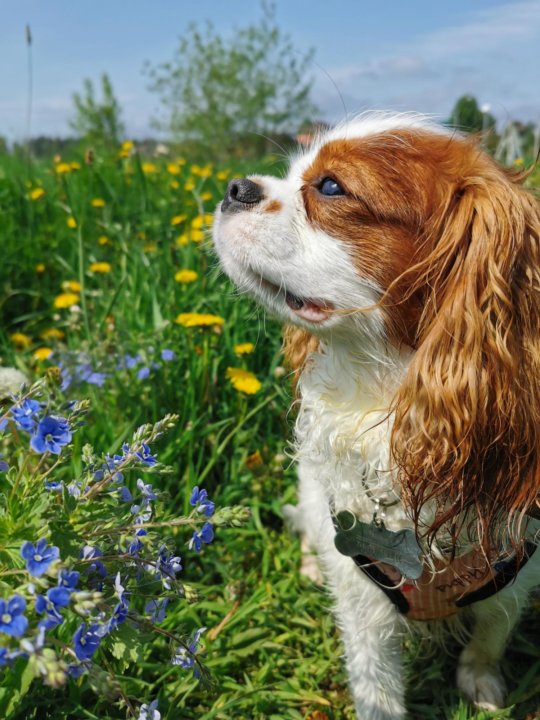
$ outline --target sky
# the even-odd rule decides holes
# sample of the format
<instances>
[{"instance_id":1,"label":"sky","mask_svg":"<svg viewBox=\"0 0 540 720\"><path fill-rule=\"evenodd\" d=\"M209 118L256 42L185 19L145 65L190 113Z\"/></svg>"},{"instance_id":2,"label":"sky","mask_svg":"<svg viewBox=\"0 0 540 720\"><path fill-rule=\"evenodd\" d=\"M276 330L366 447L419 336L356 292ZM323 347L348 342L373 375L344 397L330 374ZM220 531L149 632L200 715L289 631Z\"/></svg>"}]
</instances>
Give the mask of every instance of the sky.
<instances>
[{"instance_id":1,"label":"sky","mask_svg":"<svg viewBox=\"0 0 540 720\"><path fill-rule=\"evenodd\" d=\"M540 123L540 0L318 0L275 0L277 24L289 35L300 57L315 49L314 59L308 72L313 79L313 98L319 109L318 119L332 121L366 109L410 110L432 114L441 120L447 118L458 96L472 93L482 105L488 105L501 124L512 118ZM25 24L31 26L33 77L31 135L70 135L69 120L73 115L72 93L81 90L84 77L97 82L104 71L108 73L122 108L129 138L152 136L151 117L157 114L158 98L147 90L148 78L142 71L146 62L157 65L172 59L179 37L189 31L190 22L201 24L210 19L219 33L230 38L236 28L259 22L262 13L257 1L233 3L220 0L0 0L0 134L12 140L23 140L27 132L28 88L28 50L25 37Z\"/></svg>"}]
</instances>

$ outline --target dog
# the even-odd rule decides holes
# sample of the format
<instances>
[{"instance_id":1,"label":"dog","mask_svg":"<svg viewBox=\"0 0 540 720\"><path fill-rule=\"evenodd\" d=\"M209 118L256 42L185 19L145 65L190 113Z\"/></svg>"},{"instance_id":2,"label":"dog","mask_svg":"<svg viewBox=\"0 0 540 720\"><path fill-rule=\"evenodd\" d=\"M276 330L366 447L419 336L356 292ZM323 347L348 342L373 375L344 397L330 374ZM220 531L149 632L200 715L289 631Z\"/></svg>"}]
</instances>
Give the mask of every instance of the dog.
<instances>
[{"instance_id":1,"label":"dog","mask_svg":"<svg viewBox=\"0 0 540 720\"><path fill-rule=\"evenodd\" d=\"M294 433L300 492L295 521L317 554L333 598L344 643L350 688L360 720L396 720L405 717L401 643L409 628L457 623L469 633L457 664L457 687L478 707L493 709L503 706L506 690L498 664L532 587L540 583L540 551L536 552L540 479L540 208L533 195L521 186L525 174L502 168L474 140L419 114L368 113L327 130L292 159L287 177L252 176L232 180L216 212L213 237L222 268L235 284L286 323L284 351L295 377L299 409Z\"/></svg>"}]
</instances>

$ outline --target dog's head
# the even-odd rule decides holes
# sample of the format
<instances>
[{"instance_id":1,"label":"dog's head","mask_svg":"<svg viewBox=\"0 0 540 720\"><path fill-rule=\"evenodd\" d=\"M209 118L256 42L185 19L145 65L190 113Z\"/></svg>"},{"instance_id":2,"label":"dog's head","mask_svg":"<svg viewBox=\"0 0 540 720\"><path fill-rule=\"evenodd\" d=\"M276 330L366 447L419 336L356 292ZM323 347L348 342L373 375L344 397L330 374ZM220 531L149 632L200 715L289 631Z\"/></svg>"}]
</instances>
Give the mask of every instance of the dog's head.
<instances>
[{"instance_id":1,"label":"dog's head","mask_svg":"<svg viewBox=\"0 0 540 720\"><path fill-rule=\"evenodd\" d=\"M327 342L344 337L351 348L375 341L412 348L414 357L394 401L393 457L401 470L403 485L415 514L427 499L439 499L438 527L473 507L489 523L501 507L511 511L526 509L534 501L538 487L538 450L540 442L540 211L534 197L521 188L519 176L498 166L474 141L412 115L371 115L338 127L316 139L309 149L294 159L285 179L255 176L232 181L216 214L214 241L224 269L240 288L251 293L274 314ZM297 334L299 343L306 343L306 332ZM304 359L299 349L290 355Z\"/></svg>"}]
</instances>

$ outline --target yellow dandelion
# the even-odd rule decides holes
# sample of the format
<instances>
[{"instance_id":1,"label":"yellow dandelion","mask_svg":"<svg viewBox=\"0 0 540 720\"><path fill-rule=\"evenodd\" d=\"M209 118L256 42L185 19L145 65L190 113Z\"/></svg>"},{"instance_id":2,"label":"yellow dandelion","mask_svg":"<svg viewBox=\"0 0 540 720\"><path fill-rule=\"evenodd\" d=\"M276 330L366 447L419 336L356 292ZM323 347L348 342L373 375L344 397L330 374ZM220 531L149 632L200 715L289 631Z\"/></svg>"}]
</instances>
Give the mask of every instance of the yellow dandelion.
<instances>
[{"instance_id":1,"label":"yellow dandelion","mask_svg":"<svg viewBox=\"0 0 540 720\"><path fill-rule=\"evenodd\" d=\"M178 164L174 163L168 163L167 166L167 170L170 174L174 175L178 175L180 172L180 168Z\"/></svg>"},{"instance_id":2,"label":"yellow dandelion","mask_svg":"<svg viewBox=\"0 0 540 720\"><path fill-rule=\"evenodd\" d=\"M188 284L193 282L197 280L198 276L197 272L189 269L181 269L176 272L174 277L177 282L184 284Z\"/></svg>"},{"instance_id":3,"label":"yellow dandelion","mask_svg":"<svg viewBox=\"0 0 540 720\"><path fill-rule=\"evenodd\" d=\"M216 175L217 180L223 181L227 180L228 176L229 176L230 172L229 170L221 170L223 171L219 171Z\"/></svg>"},{"instance_id":4,"label":"yellow dandelion","mask_svg":"<svg viewBox=\"0 0 540 720\"><path fill-rule=\"evenodd\" d=\"M103 208L106 204L104 199L100 198L95 198L91 200L91 206L95 208Z\"/></svg>"},{"instance_id":5,"label":"yellow dandelion","mask_svg":"<svg viewBox=\"0 0 540 720\"><path fill-rule=\"evenodd\" d=\"M177 190L180 186L179 182L176 180L172 180L169 185L171 189Z\"/></svg>"},{"instance_id":6,"label":"yellow dandelion","mask_svg":"<svg viewBox=\"0 0 540 720\"><path fill-rule=\"evenodd\" d=\"M157 167L154 163L148 162L143 162L141 166L143 173L148 174L154 174L158 172L158 168Z\"/></svg>"},{"instance_id":7,"label":"yellow dandelion","mask_svg":"<svg viewBox=\"0 0 540 720\"><path fill-rule=\"evenodd\" d=\"M93 273L100 273L105 274L110 272L112 268L110 263L106 262L93 262L89 267L89 271Z\"/></svg>"},{"instance_id":8,"label":"yellow dandelion","mask_svg":"<svg viewBox=\"0 0 540 720\"><path fill-rule=\"evenodd\" d=\"M65 292L80 293L81 289L81 285L79 281L73 280L62 281L62 288Z\"/></svg>"},{"instance_id":9,"label":"yellow dandelion","mask_svg":"<svg viewBox=\"0 0 540 720\"><path fill-rule=\"evenodd\" d=\"M127 140L123 142L121 146L121 150L126 151L131 151L134 147L134 142L130 140Z\"/></svg>"},{"instance_id":10,"label":"yellow dandelion","mask_svg":"<svg viewBox=\"0 0 540 720\"><path fill-rule=\"evenodd\" d=\"M65 333L61 329L57 328L47 328L40 333L40 338L45 340L50 339L57 340L61 340L65 338Z\"/></svg>"},{"instance_id":11,"label":"yellow dandelion","mask_svg":"<svg viewBox=\"0 0 540 720\"><path fill-rule=\"evenodd\" d=\"M182 157L180 157L176 159L176 164L178 164L180 166L184 166L186 163L186 159Z\"/></svg>"},{"instance_id":12,"label":"yellow dandelion","mask_svg":"<svg viewBox=\"0 0 540 720\"><path fill-rule=\"evenodd\" d=\"M211 176L212 172L212 165L207 165L203 167L199 166L195 164L191 166L191 173L202 178L206 178Z\"/></svg>"},{"instance_id":13,"label":"yellow dandelion","mask_svg":"<svg viewBox=\"0 0 540 720\"><path fill-rule=\"evenodd\" d=\"M190 234L190 238L193 242L197 243L202 241L205 237L205 233L201 230L192 230Z\"/></svg>"},{"instance_id":14,"label":"yellow dandelion","mask_svg":"<svg viewBox=\"0 0 540 720\"><path fill-rule=\"evenodd\" d=\"M70 229L74 229L77 228L77 223L74 217L73 216L69 216L66 221L67 225Z\"/></svg>"},{"instance_id":15,"label":"yellow dandelion","mask_svg":"<svg viewBox=\"0 0 540 720\"><path fill-rule=\"evenodd\" d=\"M39 274L41 274L45 272L46 268L45 264L43 263L37 263L35 267L35 272Z\"/></svg>"},{"instance_id":16,"label":"yellow dandelion","mask_svg":"<svg viewBox=\"0 0 540 720\"><path fill-rule=\"evenodd\" d=\"M55 166L55 172L58 174L65 174L71 172L72 169L70 163L64 162L58 162Z\"/></svg>"},{"instance_id":17,"label":"yellow dandelion","mask_svg":"<svg viewBox=\"0 0 540 720\"><path fill-rule=\"evenodd\" d=\"M187 192L191 192L195 190L196 184L194 179L189 177L184 186L184 188Z\"/></svg>"},{"instance_id":18,"label":"yellow dandelion","mask_svg":"<svg viewBox=\"0 0 540 720\"><path fill-rule=\"evenodd\" d=\"M249 371L239 368L228 367L226 373L226 375L235 389L246 394L254 394L258 392L262 386L261 382L257 378L254 374Z\"/></svg>"},{"instance_id":19,"label":"yellow dandelion","mask_svg":"<svg viewBox=\"0 0 540 720\"><path fill-rule=\"evenodd\" d=\"M224 325L224 319L217 315L201 313L182 313L176 317L175 323L179 324L185 327L192 327L203 326L220 325Z\"/></svg>"},{"instance_id":20,"label":"yellow dandelion","mask_svg":"<svg viewBox=\"0 0 540 720\"><path fill-rule=\"evenodd\" d=\"M171 218L170 224L174 226L178 225L185 221L187 219L187 215L183 214L179 214Z\"/></svg>"},{"instance_id":21,"label":"yellow dandelion","mask_svg":"<svg viewBox=\"0 0 540 720\"><path fill-rule=\"evenodd\" d=\"M189 242L189 237L187 233L183 233L176 238L175 244L179 247L186 247Z\"/></svg>"},{"instance_id":22,"label":"yellow dandelion","mask_svg":"<svg viewBox=\"0 0 540 720\"><path fill-rule=\"evenodd\" d=\"M75 171L80 169L81 168L81 164L78 162L75 161L70 163L70 169Z\"/></svg>"},{"instance_id":23,"label":"yellow dandelion","mask_svg":"<svg viewBox=\"0 0 540 720\"><path fill-rule=\"evenodd\" d=\"M19 348L23 349L29 347L32 342L31 338L27 335L21 332L16 332L10 335L10 339L13 344Z\"/></svg>"},{"instance_id":24,"label":"yellow dandelion","mask_svg":"<svg viewBox=\"0 0 540 720\"><path fill-rule=\"evenodd\" d=\"M78 294L69 292L65 292L67 293L62 293L55 298L54 303L54 308L60 309L69 308L75 305L79 301L80 297Z\"/></svg>"},{"instance_id":25,"label":"yellow dandelion","mask_svg":"<svg viewBox=\"0 0 540 720\"><path fill-rule=\"evenodd\" d=\"M81 289L81 285L78 281L74 280L67 280L63 281L61 287L66 292L79 293Z\"/></svg>"},{"instance_id":26,"label":"yellow dandelion","mask_svg":"<svg viewBox=\"0 0 540 720\"><path fill-rule=\"evenodd\" d=\"M212 200L213 195L212 194L210 191L206 191L200 194L201 200L202 200L206 202Z\"/></svg>"},{"instance_id":27,"label":"yellow dandelion","mask_svg":"<svg viewBox=\"0 0 540 720\"><path fill-rule=\"evenodd\" d=\"M111 242L109 238L107 236L103 235L102 235L98 237L98 244L103 246L108 244Z\"/></svg>"},{"instance_id":28,"label":"yellow dandelion","mask_svg":"<svg viewBox=\"0 0 540 720\"><path fill-rule=\"evenodd\" d=\"M250 342L241 343L234 346L234 352L238 355L242 355L249 354L253 352L255 348L254 344Z\"/></svg>"},{"instance_id":29,"label":"yellow dandelion","mask_svg":"<svg viewBox=\"0 0 540 720\"><path fill-rule=\"evenodd\" d=\"M37 187L39 188L34 188L29 194L30 199L34 201L38 200L45 195L45 191L43 188Z\"/></svg>"},{"instance_id":30,"label":"yellow dandelion","mask_svg":"<svg viewBox=\"0 0 540 720\"><path fill-rule=\"evenodd\" d=\"M191 223L191 227L195 229L200 229L203 227L209 227L213 224L214 217L211 213L207 213L205 214L199 215L193 219Z\"/></svg>"},{"instance_id":31,"label":"yellow dandelion","mask_svg":"<svg viewBox=\"0 0 540 720\"><path fill-rule=\"evenodd\" d=\"M49 358L53 353L53 349L46 347L40 347L34 351L33 356L35 358L38 360L45 360Z\"/></svg>"}]
</instances>

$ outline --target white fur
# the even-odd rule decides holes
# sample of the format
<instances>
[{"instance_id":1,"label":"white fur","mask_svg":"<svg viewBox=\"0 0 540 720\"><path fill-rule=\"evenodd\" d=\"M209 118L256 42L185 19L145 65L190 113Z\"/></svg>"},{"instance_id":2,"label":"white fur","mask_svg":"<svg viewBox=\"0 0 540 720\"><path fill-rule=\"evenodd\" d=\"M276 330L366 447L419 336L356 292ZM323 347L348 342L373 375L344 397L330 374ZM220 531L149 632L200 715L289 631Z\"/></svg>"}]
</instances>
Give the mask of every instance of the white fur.
<instances>
[{"instance_id":1,"label":"white fur","mask_svg":"<svg viewBox=\"0 0 540 720\"><path fill-rule=\"evenodd\" d=\"M408 625L382 591L335 548L331 508L351 510L360 520L371 521L375 497L388 503L398 497L389 457L389 440L392 426L391 401L408 367L410 356L393 348L386 337L380 311L372 308L383 291L356 271L348 245L309 225L301 198L302 175L325 142L336 139L358 137L412 127L439 133L449 133L420 115L370 114L338 127L316 140L310 150L297 156L286 179L263 177L251 178L262 185L266 199L277 200L283 205L279 212L265 213L265 203L231 215L216 213L214 240L223 268L242 290L250 291L273 313L319 334L321 350L309 360L300 380L301 405L296 426L296 450L299 472L299 503L292 520L317 552L334 599L336 616L343 635L350 686L359 720L398 720L405 717L401 653L401 642ZM471 606L476 625L459 661L457 679L459 688L477 705L492 708L502 705L505 688L497 665L529 591L540 580L540 550L519 574L517 581L491 598ZM324 300L347 312L335 314L318 327L298 318L285 302L285 290L300 297ZM414 526L404 507L399 503L386 510L385 524L391 531ZM280 289L267 287L264 279ZM316 575L311 564L309 574Z\"/></svg>"}]
</instances>

